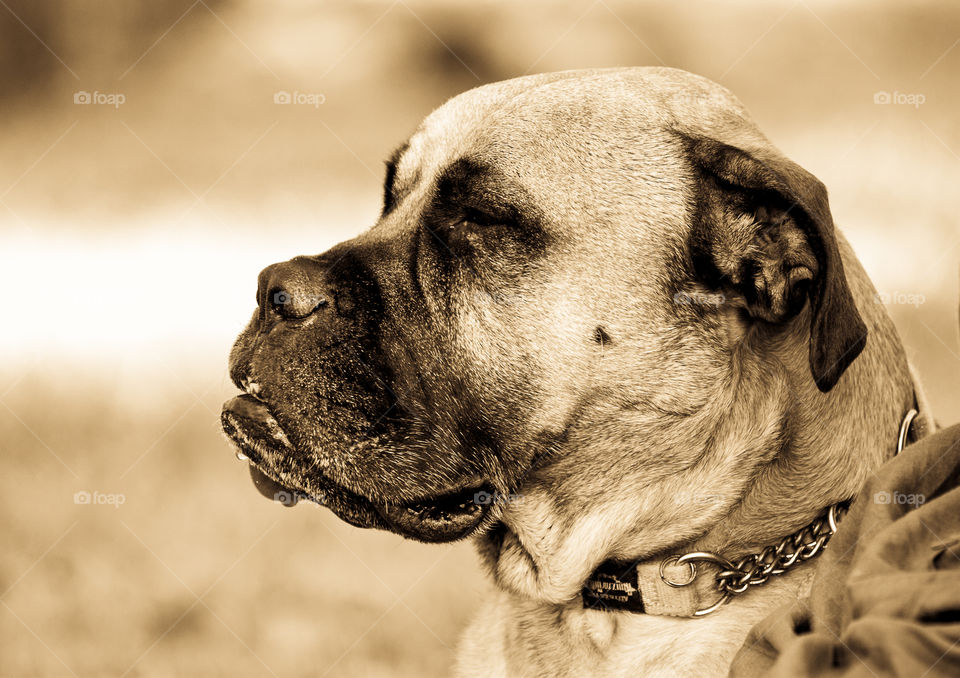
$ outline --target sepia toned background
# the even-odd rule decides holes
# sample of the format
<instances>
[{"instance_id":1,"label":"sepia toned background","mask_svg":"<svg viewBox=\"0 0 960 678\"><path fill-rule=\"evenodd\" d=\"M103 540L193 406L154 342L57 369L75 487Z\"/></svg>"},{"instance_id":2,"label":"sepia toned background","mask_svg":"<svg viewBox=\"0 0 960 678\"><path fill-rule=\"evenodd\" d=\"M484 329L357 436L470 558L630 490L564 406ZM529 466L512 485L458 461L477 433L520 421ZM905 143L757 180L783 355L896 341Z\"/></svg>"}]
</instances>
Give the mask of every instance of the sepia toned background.
<instances>
[{"instance_id":1,"label":"sepia toned background","mask_svg":"<svg viewBox=\"0 0 960 678\"><path fill-rule=\"evenodd\" d=\"M287 510L260 497L219 430L219 405L235 391L226 376L226 351L253 309L257 272L271 262L325 249L371 225L379 214L382 162L430 110L465 88L529 73L594 66L667 65L698 72L731 88L775 144L828 185L835 219L852 242L896 321L942 425L960 421L960 348L957 329L960 196L960 6L949 2L632 2L605 0L581 3L174 0L134 3L121 0L0 0L0 279L6 304L0 324L0 676L116 676L433 676L446 672L459 634L486 586L469 545L425 546L344 525L323 509L303 505Z\"/></svg>"}]
</instances>

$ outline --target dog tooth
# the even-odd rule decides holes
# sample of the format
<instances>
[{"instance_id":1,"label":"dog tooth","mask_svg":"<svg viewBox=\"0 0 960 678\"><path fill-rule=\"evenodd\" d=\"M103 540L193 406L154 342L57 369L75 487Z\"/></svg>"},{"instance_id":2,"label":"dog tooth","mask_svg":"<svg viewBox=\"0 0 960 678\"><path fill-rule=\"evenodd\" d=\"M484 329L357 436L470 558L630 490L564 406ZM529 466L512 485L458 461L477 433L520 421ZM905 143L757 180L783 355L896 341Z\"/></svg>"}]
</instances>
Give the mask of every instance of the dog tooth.
<instances>
[{"instance_id":1,"label":"dog tooth","mask_svg":"<svg viewBox=\"0 0 960 678\"><path fill-rule=\"evenodd\" d=\"M271 416L265 420L272 437L286 447L290 448L292 445L277 421Z\"/></svg>"},{"instance_id":2,"label":"dog tooth","mask_svg":"<svg viewBox=\"0 0 960 678\"><path fill-rule=\"evenodd\" d=\"M244 452L238 450L235 454L237 460L242 461L246 461L250 459L243 453Z\"/></svg>"}]
</instances>

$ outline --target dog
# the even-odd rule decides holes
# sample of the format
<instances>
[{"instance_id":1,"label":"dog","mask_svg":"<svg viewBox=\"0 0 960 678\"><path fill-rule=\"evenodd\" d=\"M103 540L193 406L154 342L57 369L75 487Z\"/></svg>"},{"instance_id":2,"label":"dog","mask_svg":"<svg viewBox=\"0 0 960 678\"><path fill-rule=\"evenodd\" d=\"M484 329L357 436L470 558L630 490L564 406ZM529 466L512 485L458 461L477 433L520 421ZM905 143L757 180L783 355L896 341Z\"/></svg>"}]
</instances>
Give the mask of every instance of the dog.
<instances>
[{"instance_id":1,"label":"dog","mask_svg":"<svg viewBox=\"0 0 960 678\"><path fill-rule=\"evenodd\" d=\"M711 562L678 561L682 553L717 553L734 562L796 533L833 505L853 497L872 471L894 454L901 417L915 403L916 387L896 331L850 246L835 229L823 183L784 156L766 139L731 92L701 77L669 68L622 68L535 75L479 87L456 97L433 112L387 162L382 214L372 229L317 256L300 256L260 272L257 311L232 348L229 374L243 394L225 403L221 419L225 431L249 460L254 481L266 495L318 500L347 522L428 543L472 538L496 588L460 641L456 671L463 676L723 676L751 626L781 604L805 593L815 559L722 601L710 578ZM606 562L636 565L637 580L606 592L587 586ZM642 583L647 589L640 610L617 606Z\"/></svg>"}]
</instances>

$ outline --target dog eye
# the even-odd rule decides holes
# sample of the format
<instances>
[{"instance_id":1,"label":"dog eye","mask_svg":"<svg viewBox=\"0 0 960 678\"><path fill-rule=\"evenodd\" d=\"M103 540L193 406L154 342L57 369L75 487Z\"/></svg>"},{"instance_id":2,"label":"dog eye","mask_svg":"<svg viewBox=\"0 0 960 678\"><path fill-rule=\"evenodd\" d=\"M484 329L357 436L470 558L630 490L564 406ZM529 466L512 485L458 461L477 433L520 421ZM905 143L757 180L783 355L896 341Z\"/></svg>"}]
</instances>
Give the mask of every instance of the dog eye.
<instances>
[{"instance_id":1,"label":"dog eye","mask_svg":"<svg viewBox=\"0 0 960 678\"><path fill-rule=\"evenodd\" d=\"M486 227L503 224L504 220L480 210L470 207L463 208L463 216L460 223L467 224L471 224L482 227Z\"/></svg>"}]
</instances>

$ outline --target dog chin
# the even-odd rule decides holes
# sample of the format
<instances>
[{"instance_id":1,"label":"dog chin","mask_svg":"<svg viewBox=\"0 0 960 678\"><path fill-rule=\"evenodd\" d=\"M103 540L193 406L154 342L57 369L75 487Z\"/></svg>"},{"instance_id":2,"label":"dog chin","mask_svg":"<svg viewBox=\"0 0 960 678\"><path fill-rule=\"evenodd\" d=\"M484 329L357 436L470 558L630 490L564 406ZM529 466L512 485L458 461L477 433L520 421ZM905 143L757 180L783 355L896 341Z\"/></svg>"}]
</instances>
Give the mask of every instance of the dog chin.
<instances>
[{"instance_id":1,"label":"dog chin","mask_svg":"<svg viewBox=\"0 0 960 678\"><path fill-rule=\"evenodd\" d=\"M341 520L358 527L386 529L407 538L425 542L448 542L466 537L479 527L489 509L478 497L490 496L491 488L482 482L475 480L443 492L409 502L393 503L372 500L350 490L324 475L312 473L307 477L297 473L280 471L290 465L283 462L296 452L265 403L245 393L225 403L221 416L223 430L250 464L251 480L260 493L287 506L306 500L329 507Z\"/></svg>"}]
</instances>

